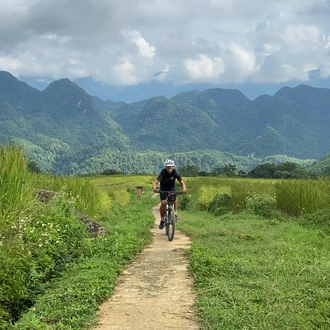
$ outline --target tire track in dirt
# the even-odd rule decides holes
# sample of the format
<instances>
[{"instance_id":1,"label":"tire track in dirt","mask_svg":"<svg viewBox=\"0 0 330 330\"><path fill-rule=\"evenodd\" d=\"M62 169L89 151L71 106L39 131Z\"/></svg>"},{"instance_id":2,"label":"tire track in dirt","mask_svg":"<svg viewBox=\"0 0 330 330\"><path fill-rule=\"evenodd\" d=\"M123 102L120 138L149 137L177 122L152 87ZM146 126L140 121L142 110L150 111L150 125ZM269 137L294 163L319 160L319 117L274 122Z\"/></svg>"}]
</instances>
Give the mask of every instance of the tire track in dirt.
<instances>
[{"instance_id":1,"label":"tire track in dirt","mask_svg":"<svg viewBox=\"0 0 330 330\"><path fill-rule=\"evenodd\" d=\"M191 243L190 239L180 231L176 231L172 242L168 241L164 231L158 229L159 219L159 205L151 210L155 218L155 225L151 230L153 237L152 243L147 246L141 253L137 254L133 261L119 277L113 296L101 306L98 318L98 325L94 330L141 330L191 329L199 329L193 306L194 298L192 291L193 280L187 269L188 261L184 250L190 247Z\"/></svg>"}]
</instances>

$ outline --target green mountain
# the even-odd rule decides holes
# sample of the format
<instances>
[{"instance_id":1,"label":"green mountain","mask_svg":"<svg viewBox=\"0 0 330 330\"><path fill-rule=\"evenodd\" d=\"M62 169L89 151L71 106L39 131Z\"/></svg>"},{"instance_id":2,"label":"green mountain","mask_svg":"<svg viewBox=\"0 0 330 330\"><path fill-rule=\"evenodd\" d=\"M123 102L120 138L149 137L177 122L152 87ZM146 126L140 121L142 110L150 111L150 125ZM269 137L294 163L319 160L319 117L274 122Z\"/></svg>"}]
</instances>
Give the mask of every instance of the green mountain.
<instances>
[{"instance_id":1,"label":"green mountain","mask_svg":"<svg viewBox=\"0 0 330 330\"><path fill-rule=\"evenodd\" d=\"M158 170L165 158L172 157L176 159L179 166L196 165L203 170L210 170L229 163L235 163L243 170L248 170L270 157L276 162L296 159L300 163L308 163L329 153L330 99L330 90L315 88L303 85L293 88L284 87L273 96L263 95L252 101L239 91L215 88L200 92L194 90L176 95L170 99L160 96L132 103L105 101L90 95L77 85L66 78L53 82L43 91L37 90L18 80L7 72L0 71L0 139L3 143L8 139L25 146L31 158L44 170L62 174L73 174L99 172L109 168L126 172L145 173Z\"/></svg>"},{"instance_id":2,"label":"green mountain","mask_svg":"<svg viewBox=\"0 0 330 330\"><path fill-rule=\"evenodd\" d=\"M248 118L241 124L239 133L237 135L231 148L232 152L239 154L247 153L257 155L263 157L273 154L283 154L298 158L317 158L326 152L326 148L322 151L319 146L319 139L315 134L315 128L311 127L310 122L306 114L304 109L299 108L296 104L281 97L267 97L267 103L263 96L262 100L257 99L250 104Z\"/></svg>"},{"instance_id":3,"label":"green mountain","mask_svg":"<svg viewBox=\"0 0 330 330\"><path fill-rule=\"evenodd\" d=\"M122 133L121 126L109 117L97 104L92 97L77 85L67 79L63 79L52 83L42 92L36 90L21 82L6 72L0 72L0 138L4 142L8 139L26 146L35 161L45 170L56 171L56 163L79 150L84 149L102 144L115 150L123 150L129 147L127 137Z\"/></svg>"}]
</instances>

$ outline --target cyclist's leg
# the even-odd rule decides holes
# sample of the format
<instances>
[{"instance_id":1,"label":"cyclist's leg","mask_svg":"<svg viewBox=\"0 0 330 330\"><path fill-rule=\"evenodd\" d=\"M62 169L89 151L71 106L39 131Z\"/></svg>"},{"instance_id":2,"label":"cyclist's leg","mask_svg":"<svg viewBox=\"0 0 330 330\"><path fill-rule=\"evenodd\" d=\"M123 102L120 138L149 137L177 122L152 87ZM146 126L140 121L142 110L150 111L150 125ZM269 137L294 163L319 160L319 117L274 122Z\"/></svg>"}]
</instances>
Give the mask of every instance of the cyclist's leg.
<instances>
[{"instance_id":1,"label":"cyclist's leg","mask_svg":"<svg viewBox=\"0 0 330 330\"><path fill-rule=\"evenodd\" d=\"M160 214L162 220L165 216L166 210L166 200L162 200L161 202L160 209Z\"/></svg>"},{"instance_id":2,"label":"cyclist's leg","mask_svg":"<svg viewBox=\"0 0 330 330\"><path fill-rule=\"evenodd\" d=\"M160 208L159 208L161 220L160 219L159 229L163 229L164 227L164 219L166 212L166 194L162 193L160 193L160 197L161 201Z\"/></svg>"},{"instance_id":3,"label":"cyclist's leg","mask_svg":"<svg viewBox=\"0 0 330 330\"><path fill-rule=\"evenodd\" d=\"M174 202L174 208L176 221L178 221L177 210L178 205L177 198Z\"/></svg>"},{"instance_id":4,"label":"cyclist's leg","mask_svg":"<svg viewBox=\"0 0 330 330\"><path fill-rule=\"evenodd\" d=\"M161 219L165 218L164 217L166 212L166 200L167 194L161 192L160 195L161 204L160 205L160 210L159 208Z\"/></svg>"}]
</instances>

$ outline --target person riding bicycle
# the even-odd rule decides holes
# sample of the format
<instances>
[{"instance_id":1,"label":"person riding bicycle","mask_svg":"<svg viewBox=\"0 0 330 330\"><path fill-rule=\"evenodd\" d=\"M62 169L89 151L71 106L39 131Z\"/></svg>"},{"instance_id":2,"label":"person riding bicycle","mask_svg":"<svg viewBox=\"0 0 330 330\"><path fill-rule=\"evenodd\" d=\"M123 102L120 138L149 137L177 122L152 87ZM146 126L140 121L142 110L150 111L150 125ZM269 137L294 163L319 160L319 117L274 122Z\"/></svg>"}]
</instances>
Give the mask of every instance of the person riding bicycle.
<instances>
[{"instance_id":1,"label":"person riding bicycle","mask_svg":"<svg viewBox=\"0 0 330 330\"><path fill-rule=\"evenodd\" d=\"M166 201L167 191L176 192L175 183L177 179L181 186L183 195L186 191L186 186L179 173L175 168L175 162L171 159L167 159L164 164L165 168L160 172L156 179L152 184L153 191L156 193L160 192L160 196L161 204L159 209L160 213L161 220L159 225L159 229L163 229L165 224L164 218L166 211ZM177 201L175 198L174 207L176 219L178 221L177 212ZM160 182L160 188L158 191L157 186ZM166 191L165 193L161 191Z\"/></svg>"}]
</instances>

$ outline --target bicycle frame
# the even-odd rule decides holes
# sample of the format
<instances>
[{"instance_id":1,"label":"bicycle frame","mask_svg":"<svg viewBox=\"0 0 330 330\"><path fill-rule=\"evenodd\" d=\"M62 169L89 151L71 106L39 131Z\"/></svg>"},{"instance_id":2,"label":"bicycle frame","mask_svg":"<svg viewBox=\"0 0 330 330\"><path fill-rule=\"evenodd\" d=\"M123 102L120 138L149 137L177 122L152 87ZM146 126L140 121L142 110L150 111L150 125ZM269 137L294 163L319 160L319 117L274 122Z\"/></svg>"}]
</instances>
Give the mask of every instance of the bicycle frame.
<instances>
[{"instance_id":1,"label":"bicycle frame","mask_svg":"<svg viewBox=\"0 0 330 330\"><path fill-rule=\"evenodd\" d=\"M169 241L172 241L174 237L176 222L174 206L174 203L176 195L181 194L181 192L165 191L160 191L160 193L167 193L166 198L166 204L165 223L165 233L167 236Z\"/></svg>"}]
</instances>

